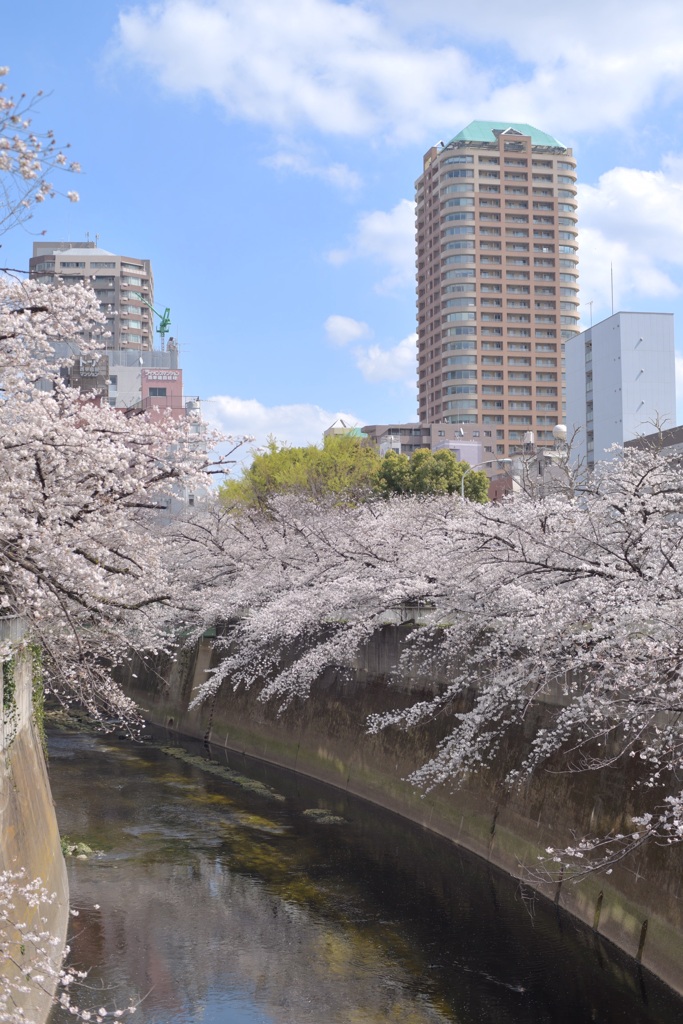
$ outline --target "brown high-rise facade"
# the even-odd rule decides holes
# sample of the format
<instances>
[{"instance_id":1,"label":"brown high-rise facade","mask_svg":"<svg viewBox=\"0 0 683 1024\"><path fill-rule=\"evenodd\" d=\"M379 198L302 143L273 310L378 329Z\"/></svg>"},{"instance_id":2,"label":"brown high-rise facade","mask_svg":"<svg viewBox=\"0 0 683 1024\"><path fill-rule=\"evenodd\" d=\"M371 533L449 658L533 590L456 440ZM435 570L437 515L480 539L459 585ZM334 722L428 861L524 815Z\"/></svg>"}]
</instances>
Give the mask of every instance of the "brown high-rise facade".
<instances>
[{"instance_id":1,"label":"brown high-rise facade","mask_svg":"<svg viewBox=\"0 0 683 1024\"><path fill-rule=\"evenodd\" d=\"M571 151L549 135L525 124L475 121L444 145L433 146L424 157L424 172L416 183L417 222L418 365L419 421L462 424L481 438L485 452L503 456L521 445L532 431L537 445L551 444L553 427L563 420L563 342L578 332L578 292L576 202L576 165Z\"/></svg>"}]
</instances>

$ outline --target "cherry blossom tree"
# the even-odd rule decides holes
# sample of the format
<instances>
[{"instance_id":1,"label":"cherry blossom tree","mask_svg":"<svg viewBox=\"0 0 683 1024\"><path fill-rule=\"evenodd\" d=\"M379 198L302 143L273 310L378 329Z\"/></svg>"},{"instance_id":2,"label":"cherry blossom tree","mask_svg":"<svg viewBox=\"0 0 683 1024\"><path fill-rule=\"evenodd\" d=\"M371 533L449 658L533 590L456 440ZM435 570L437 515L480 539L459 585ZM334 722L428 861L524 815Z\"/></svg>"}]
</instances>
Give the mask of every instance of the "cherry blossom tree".
<instances>
[{"instance_id":1,"label":"cherry blossom tree","mask_svg":"<svg viewBox=\"0 0 683 1024\"><path fill-rule=\"evenodd\" d=\"M0 66L0 234L31 217L34 206L62 193L73 202L78 201L78 193L72 190L61 193L48 178L52 173L64 170L76 173L80 171L80 164L68 159L64 151L68 147L60 147L51 129L41 133L34 128L32 120L43 94L39 92L31 97L24 93L17 97L9 95L4 80L10 68Z\"/></svg>"},{"instance_id":2,"label":"cherry blossom tree","mask_svg":"<svg viewBox=\"0 0 683 1024\"><path fill-rule=\"evenodd\" d=\"M113 681L110 669L132 647L154 647L167 639L156 606L169 606L182 597L182 586L169 567L173 561L159 513L173 496L191 491L200 494L208 489L207 470L221 471L230 454L210 466L207 450L217 438L197 434L196 419L126 415L65 386L64 373L75 360L94 356L103 346L103 321L93 290L78 284L47 286L32 280L20 281L13 272L0 278L0 614L21 616L28 625L27 641L40 644L50 684L68 699L77 699L93 712L135 719L135 710ZM51 130L40 135L32 126L32 115L42 95L10 97L2 80L9 69L0 67L0 234L30 216L37 205L58 192L47 176L62 169L76 173L80 166L68 161Z\"/></svg>"},{"instance_id":3,"label":"cherry blossom tree","mask_svg":"<svg viewBox=\"0 0 683 1024\"><path fill-rule=\"evenodd\" d=\"M218 438L199 432L194 417L128 415L66 386L64 373L75 360L94 356L102 347L103 320L93 290L81 284L52 286L17 279L17 271L7 267L0 279L0 617L19 617L25 626L22 639L0 641L0 662L11 661L19 645L40 647L46 685L67 703L76 701L97 717L109 715L132 726L138 721L137 709L115 683L111 670L134 649L153 650L168 644L167 618L184 607L186 593L171 550L166 504L179 495L208 493L211 473L223 471L231 453L212 461L207 451ZM86 1021L122 1016L126 1010L78 1007L69 995L79 973L61 968L62 941L48 932L45 909L52 899L40 880L0 864L0 1021L14 1024L27 1019L23 1005L37 990L49 994L59 984L59 1001L75 1018ZM57 192L46 176L56 169L79 170L60 151L51 131L40 137L31 127L31 115L38 98L9 98L0 82L0 233L31 216L34 207ZM2 715L8 713L7 692L3 692Z\"/></svg>"},{"instance_id":4,"label":"cherry blossom tree","mask_svg":"<svg viewBox=\"0 0 683 1024\"><path fill-rule=\"evenodd\" d=\"M59 146L52 130L40 132L34 128L33 117L43 95L41 91L33 95L23 93L16 97L9 94L4 79L10 70L3 67L0 71L0 233L30 218L36 205L57 195L65 195L73 203L78 203L78 192L72 189L62 194L48 178L53 172L68 171L77 173L82 169L76 161L69 160L64 150L70 146Z\"/></svg>"},{"instance_id":5,"label":"cherry blossom tree","mask_svg":"<svg viewBox=\"0 0 683 1024\"><path fill-rule=\"evenodd\" d=\"M58 1003L79 1021L101 1022L110 1019L116 1020L136 1010L134 1003L123 1008L106 1008L95 1004L92 1008L77 1005L74 999L74 989L85 982L87 974L76 969L62 967L62 958L58 955L60 940L51 934L47 925L46 912L56 896L47 891L39 879L27 880L23 871L0 871L0 1018L0 1024L25 1024L29 1019L23 1000L35 1001L36 990L42 992L49 1000L56 985ZM70 911L75 917L78 911Z\"/></svg>"},{"instance_id":6,"label":"cherry blossom tree","mask_svg":"<svg viewBox=\"0 0 683 1024\"><path fill-rule=\"evenodd\" d=\"M182 419L125 414L65 386L61 374L64 364L95 351L102 319L92 290L80 285L54 286L0 279L0 605L5 615L21 615L28 625L27 641L40 643L51 686L68 699L75 698L93 712L135 718L134 708L111 678L111 667L134 648L154 649L168 640L157 608L183 602L182 589L173 561L162 511L173 496L186 491L201 493L208 487L207 470L221 470L221 460L212 466L205 448L213 439L198 435L192 415ZM57 360L54 342L72 341L72 355Z\"/></svg>"},{"instance_id":7,"label":"cherry blossom tree","mask_svg":"<svg viewBox=\"0 0 683 1024\"><path fill-rule=\"evenodd\" d=\"M397 498L349 508L287 496L273 501L267 513L208 509L202 521L183 524L179 546L201 544L211 563L205 583L197 578L199 630L219 620L227 624L216 642L224 658L204 685L202 699L228 680L284 704L305 697L326 665L350 668L360 647L403 606L415 607L421 627L410 632L398 673L414 664L434 667L448 683L410 707L372 719L371 730L395 726L408 729L450 711L454 725L432 757L411 778L426 789L488 769L509 736L518 734L542 702L547 719L507 775L510 786L548 765L560 770L587 771L626 761L637 767L634 803L641 808L624 835L586 837L565 852L582 861L605 866L645 841L676 842L683 840L683 795L676 781L682 767L683 653L683 490L678 459L660 452L628 450L602 466L578 497L556 494L542 500L526 497L487 506L445 498Z\"/></svg>"}]
</instances>

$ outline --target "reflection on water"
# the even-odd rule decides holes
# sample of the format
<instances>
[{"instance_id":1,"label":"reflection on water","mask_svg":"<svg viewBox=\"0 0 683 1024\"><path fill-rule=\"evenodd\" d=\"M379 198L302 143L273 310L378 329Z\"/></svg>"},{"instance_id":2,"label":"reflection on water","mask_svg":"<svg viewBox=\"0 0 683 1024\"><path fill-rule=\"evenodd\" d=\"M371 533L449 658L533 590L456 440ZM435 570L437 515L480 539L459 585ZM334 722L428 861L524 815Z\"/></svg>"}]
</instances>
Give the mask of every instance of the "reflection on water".
<instances>
[{"instance_id":1,"label":"reflection on water","mask_svg":"<svg viewBox=\"0 0 683 1024\"><path fill-rule=\"evenodd\" d=\"M365 803L301 777L216 750L207 762L198 747L168 748L56 732L50 739L50 776L62 834L103 852L84 861L68 859L73 907L80 911L72 926L72 963L89 968L88 990L77 995L79 1002L113 1008L140 1000L137 1024L510 1024L577 1024L584 1021L673 1024L683 1019L683 1002L544 902L527 900L515 883L445 841ZM55 1010L51 1024L74 1018Z\"/></svg>"}]
</instances>

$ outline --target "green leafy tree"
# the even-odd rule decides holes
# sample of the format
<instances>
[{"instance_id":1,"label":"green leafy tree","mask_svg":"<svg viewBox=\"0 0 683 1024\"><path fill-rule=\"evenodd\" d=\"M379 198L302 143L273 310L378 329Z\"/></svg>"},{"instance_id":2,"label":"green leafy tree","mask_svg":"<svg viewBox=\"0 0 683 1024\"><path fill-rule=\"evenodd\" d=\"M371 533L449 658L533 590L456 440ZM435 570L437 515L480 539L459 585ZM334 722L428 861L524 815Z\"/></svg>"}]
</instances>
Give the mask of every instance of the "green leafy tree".
<instances>
[{"instance_id":1,"label":"green leafy tree","mask_svg":"<svg viewBox=\"0 0 683 1024\"><path fill-rule=\"evenodd\" d=\"M411 456L390 452L382 459L377 478L377 490L386 496L393 494L460 494L464 475L464 493L469 500L484 503L488 500L488 477L484 471L471 471L468 463L457 459L453 452L447 449L432 451L428 449L419 449Z\"/></svg>"},{"instance_id":2,"label":"green leafy tree","mask_svg":"<svg viewBox=\"0 0 683 1024\"><path fill-rule=\"evenodd\" d=\"M380 461L377 450L362 443L362 438L351 435L330 435L325 438L322 448L315 445L300 447L281 446L271 437L265 451L254 455L252 464L239 480L230 480L221 489L221 496L226 502L255 506L263 505L275 494L296 493L318 498L331 494L347 500L358 501L375 490Z\"/></svg>"},{"instance_id":3,"label":"green leafy tree","mask_svg":"<svg viewBox=\"0 0 683 1024\"><path fill-rule=\"evenodd\" d=\"M465 473L465 495L469 500L483 503L488 500L488 478L483 471L469 471L468 462L458 460L452 452L445 449L434 452L422 448L410 456L390 452L382 458L375 448L363 443L363 439L352 435L332 435L325 438L323 446L310 445L301 447L279 445L273 437L269 440L266 450L255 454L252 464L240 479L226 481L221 490L221 496L226 503L251 507L265 506L274 495L288 493L307 495L314 499L336 494L341 500L355 502L365 500L373 494L387 497L393 494L417 495L438 494L460 494L462 478Z\"/></svg>"}]
</instances>

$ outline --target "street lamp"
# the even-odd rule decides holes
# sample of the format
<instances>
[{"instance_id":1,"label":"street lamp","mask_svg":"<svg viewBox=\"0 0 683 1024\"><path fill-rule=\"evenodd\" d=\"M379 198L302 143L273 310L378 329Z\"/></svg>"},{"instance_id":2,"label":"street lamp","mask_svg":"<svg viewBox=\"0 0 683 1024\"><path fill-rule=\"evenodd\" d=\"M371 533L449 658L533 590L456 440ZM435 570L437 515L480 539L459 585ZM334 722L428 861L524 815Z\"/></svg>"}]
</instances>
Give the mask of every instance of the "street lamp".
<instances>
[{"instance_id":1,"label":"street lamp","mask_svg":"<svg viewBox=\"0 0 683 1024\"><path fill-rule=\"evenodd\" d=\"M512 459L508 458L503 458L501 459L491 459L469 467L463 474L461 480L461 499L464 503L465 498L464 489L465 478L469 473L482 467L488 465L495 463L499 465L506 466L512 465Z\"/></svg>"}]
</instances>

